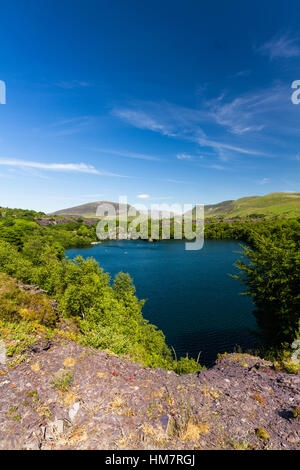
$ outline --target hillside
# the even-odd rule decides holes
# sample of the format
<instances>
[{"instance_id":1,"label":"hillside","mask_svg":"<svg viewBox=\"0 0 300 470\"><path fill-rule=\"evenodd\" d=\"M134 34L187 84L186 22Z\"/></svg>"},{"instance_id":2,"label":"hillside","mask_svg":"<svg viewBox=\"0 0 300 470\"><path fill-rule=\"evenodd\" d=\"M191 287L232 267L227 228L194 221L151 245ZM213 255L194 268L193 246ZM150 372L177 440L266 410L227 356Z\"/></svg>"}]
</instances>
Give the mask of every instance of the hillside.
<instances>
[{"instance_id":1,"label":"hillside","mask_svg":"<svg viewBox=\"0 0 300 470\"><path fill-rule=\"evenodd\" d=\"M230 218L235 217L258 216L262 215L268 217L280 216L285 217L291 217L300 216L300 193L273 193L263 196L256 196L246 197L235 200L224 201L218 204L208 205L205 206L205 217L219 217Z\"/></svg>"},{"instance_id":2,"label":"hillside","mask_svg":"<svg viewBox=\"0 0 300 470\"><path fill-rule=\"evenodd\" d=\"M252 449L297 449L299 442L299 425L296 412L299 401L299 376L276 370L270 362L245 354L230 354L221 357L212 369L194 374L178 376L174 372L160 369L150 369L102 351L82 347L73 342L58 341L54 339L41 341L32 346L26 360L12 367L6 359L4 342L0 342L0 449L60 450L65 449L229 449L241 450Z\"/></svg>"},{"instance_id":3,"label":"hillside","mask_svg":"<svg viewBox=\"0 0 300 470\"><path fill-rule=\"evenodd\" d=\"M106 204L112 204L115 208L117 216L126 213L132 206L128 204L121 204L109 201L96 201L94 202L88 203L77 206L56 211L47 215L52 215L63 216L72 216L88 218L96 218L97 209L99 205Z\"/></svg>"},{"instance_id":4,"label":"hillside","mask_svg":"<svg viewBox=\"0 0 300 470\"><path fill-rule=\"evenodd\" d=\"M205 218L223 218L228 219L236 217L258 217L262 216L267 217L296 217L300 216L300 193L282 193L278 192L269 194L264 196L253 196L240 198L236 200L228 200L215 204L205 205ZM101 204L111 204L115 207L117 215L121 215L128 211L132 206L128 204L123 204L107 201L97 201L77 206L56 211L47 215L67 216L71 216L87 218L96 218L97 207ZM164 211L159 218L163 218L169 215ZM192 213L194 216L194 208Z\"/></svg>"}]
</instances>

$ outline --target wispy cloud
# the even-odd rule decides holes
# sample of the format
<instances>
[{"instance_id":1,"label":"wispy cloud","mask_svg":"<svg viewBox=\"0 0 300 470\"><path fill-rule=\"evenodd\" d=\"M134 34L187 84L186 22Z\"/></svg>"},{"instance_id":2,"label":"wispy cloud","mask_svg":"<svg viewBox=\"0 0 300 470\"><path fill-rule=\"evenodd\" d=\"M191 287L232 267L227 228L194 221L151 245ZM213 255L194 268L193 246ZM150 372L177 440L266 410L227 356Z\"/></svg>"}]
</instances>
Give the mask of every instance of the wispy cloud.
<instances>
[{"instance_id":1,"label":"wispy cloud","mask_svg":"<svg viewBox=\"0 0 300 470\"><path fill-rule=\"evenodd\" d=\"M89 82L77 80L72 80L70 81L62 81L55 83L55 86L65 89L69 89L80 88L84 87L84 88L92 86L93 85Z\"/></svg>"},{"instance_id":2,"label":"wispy cloud","mask_svg":"<svg viewBox=\"0 0 300 470\"><path fill-rule=\"evenodd\" d=\"M148 194L139 194L137 197L137 198L142 199L149 199L150 197L150 195Z\"/></svg>"},{"instance_id":3,"label":"wispy cloud","mask_svg":"<svg viewBox=\"0 0 300 470\"><path fill-rule=\"evenodd\" d=\"M154 131L170 137L177 137L184 136L187 138L195 134L200 135L205 135L199 124L207 119L207 112L200 110L187 108L167 102L156 103L154 102L133 102L127 107L114 108L111 113L117 117L138 128Z\"/></svg>"},{"instance_id":4,"label":"wispy cloud","mask_svg":"<svg viewBox=\"0 0 300 470\"><path fill-rule=\"evenodd\" d=\"M83 163L45 163L14 159L0 159L0 165L13 167L24 168L28 168L44 170L52 171L65 172L86 173L104 176L125 177L125 176L113 173L102 171L97 170L94 166Z\"/></svg>"},{"instance_id":5,"label":"wispy cloud","mask_svg":"<svg viewBox=\"0 0 300 470\"><path fill-rule=\"evenodd\" d=\"M222 165L213 163L214 164L203 164L199 165L201 168L205 168L220 171L225 171L231 169Z\"/></svg>"},{"instance_id":6,"label":"wispy cloud","mask_svg":"<svg viewBox=\"0 0 300 470\"><path fill-rule=\"evenodd\" d=\"M240 78L249 76L251 74L251 70L241 70L234 74L230 75L230 78Z\"/></svg>"},{"instance_id":7,"label":"wispy cloud","mask_svg":"<svg viewBox=\"0 0 300 470\"><path fill-rule=\"evenodd\" d=\"M204 147L209 147L215 149L219 151L219 155L225 159L225 154L221 152L225 150L227 150L247 155L256 155L258 156L263 155L268 156L265 153L252 149L245 148L232 145L228 144L224 142L211 140L204 138L199 138L198 141L199 144Z\"/></svg>"},{"instance_id":8,"label":"wispy cloud","mask_svg":"<svg viewBox=\"0 0 300 470\"><path fill-rule=\"evenodd\" d=\"M103 153L103 154L107 154L128 158L139 159L144 160L157 161L161 161L161 158L155 156L131 152L129 151L120 151L111 149L99 148L91 148L90 150Z\"/></svg>"},{"instance_id":9,"label":"wispy cloud","mask_svg":"<svg viewBox=\"0 0 300 470\"><path fill-rule=\"evenodd\" d=\"M176 155L176 158L180 160L193 160L195 157L195 156L185 153L180 153ZM196 158L201 158L203 157L199 156Z\"/></svg>"},{"instance_id":10,"label":"wispy cloud","mask_svg":"<svg viewBox=\"0 0 300 470\"><path fill-rule=\"evenodd\" d=\"M142 129L146 129L166 135L170 137L175 137L194 142L196 142L201 145L204 143L213 148L219 150L223 148L229 150L238 151L244 154L261 154L261 152L244 149L240 146L220 142L220 143L208 138L203 128L208 125L216 125L223 129L229 129L234 135L240 135L252 131L259 131L263 129L264 123L254 124L257 113L261 111L260 105L267 106L268 101L277 100L273 93L269 92L270 97L263 94L260 96L247 96L226 102L223 94L214 100L205 101L201 110L190 108L186 108L168 103L135 103L132 105L134 109L114 109L113 114L132 125ZM182 153L177 155L177 159L189 159L188 154ZM136 109L139 105L141 109Z\"/></svg>"},{"instance_id":11,"label":"wispy cloud","mask_svg":"<svg viewBox=\"0 0 300 470\"><path fill-rule=\"evenodd\" d=\"M137 128L150 130L169 137L185 140L199 145L202 150L206 147L210 149L212 158L217 156L223 161L243 155L271 157L277 155L280 145L286 155L286 135L299 135L300 129L296 113L299 109L291 109L290 90L287 85L278 82L265 89L260 89L235 96L225 91L213 99L202 99L201 109L189 108L166 102L133 102L125 107L116 108L112 111L113 115ZM193 160L192 155L184 152L176 154L177 160ZM265 148L271 149L272 144L276 149L275 155Z\"/></svg>"},{"instance_id":12,"label":"wispy cloud","mask_svg":"<svg viewBox=\"0 0 300 470\"><path fill-rule=\"evenodd\" d=\"M263 185L269 183L270 181L270 179L268 178L264 178L260 180L259 183L259 184Z\"/></svg>"},{"instance_id":13,"label":"wispy cloud","mask_svg":"<svg viewBox=\"0 0 300 470\"><path fill-rule=\"evenodd\" d=\"M61 119L55 122L51 123L48 127L51 129L50 134L52 136L64 136L76 134L83 131L92 125L94 118L91 116L80 116L78 117Z\"/></svg>"},{"instance_id":14,"label":"wispy cloud","mask_svg":"<svg viewBox=\"0 0 300 470\"><path fill-rule=\"evenodd\" d=\"M227 169L227 168L224 167L224 166L217 164L213 164L209 166L209 168L214 169L219 171L223 171Z\"/></svg>"},{"instance_id":15,"label":"wispy cloud","mask_svg":"<svg viewBox=\"0 0 300 470\"><path fill-rule=\"evenodd\" d=\"M262 54L269 56L270 60L278 58L289 58L296 57L300 56L300 47L297 38L292 37L288 34L280 35L277 34L268 41L258 48L257 51Z\"/></svg>"},{"instance_id":16,"label":"wispy cloud","mask_svg":"<svg viewBox=\"0 0 300 470\"><path fill-rule=\"evenodd\" d=\"M120 118L138 128L145 129L162 133L164 135L173 135L172 131L168 127L167 125L160 123L142 111L138 111L127 109L115 109L113 112L114 115Z\"/></svg>"},{"instance_id":17,"label":"wispy cloud","mask_svg":"<svg viewBox=\"0 0 300 470\"><path fill-rule=\"evenodd\" d=\"M180 184L190 184L190 181L185 180L181 180L172 178L161 178L158 180L167 182L169 183Z\"/></svg>"},{"instance_id":18,"label":"wispy cloud","mask_svg":"<svg viewBox=\"0 0 300 470\"><path fill-rule=\"evenodd\" d=\"M267 89L263 89L253 92L249 92L232 99L227 99L225 94L215 99L208 101L206 105L210 111L213 118L217 124L228 129L232 134L239 135L243 135L248 133L259 132L269 125L270 119L274 112L281 110L287 106L288 102L286 90L283 86L278 84Z\"/></svg>"}]
</instances>

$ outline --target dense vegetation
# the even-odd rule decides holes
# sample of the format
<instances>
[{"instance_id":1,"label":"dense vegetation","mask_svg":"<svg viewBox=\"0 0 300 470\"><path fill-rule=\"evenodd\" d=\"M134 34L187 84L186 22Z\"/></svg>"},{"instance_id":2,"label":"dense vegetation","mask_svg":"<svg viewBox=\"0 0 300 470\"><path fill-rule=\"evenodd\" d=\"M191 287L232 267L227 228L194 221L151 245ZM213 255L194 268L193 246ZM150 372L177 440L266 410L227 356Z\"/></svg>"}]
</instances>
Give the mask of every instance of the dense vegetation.
<instances>
[{"instance_id":1,"label":"dense vegetation","mask_svg":"<svg viewBox=\"0 0 300 470\"><path fill-rule=\"evenodd\" d=\"M0 214L0 271L25 283L37 285L46 290L49 295L57 299L60 317L71 318L79 328L81 342L97 348L108 349L118 354L129 354L132 358L152 367L160 366L173 369L179 372L187 372L199 369L199 365L193 359L183 358L179 361L173 359L162 333L144 319L142 315L143 301L139 301L135 295L135 289L129 276L121 272L112 283L93 258L85 261L80 257L72 261L65 258L65 248L85 245L96 240L95 227L85 225L82 219L73 220L63 224L40 227L35 220L43 215L28 211L1 209ZM252 296L256 306L255 315L268 349L276 355L289 351L294 340L300 338L300 219L254 220L248 218L232 223L213 221L205 225L205 237L216 239L236 239L246 243L242 253L242 258L238 263L241 273L237 278L245 283L247 287L246 294ZM12 316L2 309L0 316L3 322L29 321L30 314ZM46 324L47 328L54 328L59 319L54 322L52 317L52 324ZM17 303L16 298L12 300L12 311ZM44 325L46 320L40 320Z\"/></svg>"},{"instance_id":2,"label":"dense vegetation","mask_svg":"<svg viewBox=\"0 0 300 470\"><path fill-rule=\"evenodd\" d=\"M247 287L246 294L252 296L256 307L255 314L258 325L263 333L263 337L269 350L273 351L275 357L281 355L283 351L289 352L293 342L300 338L300 221L282 227L278 232L273 231L270 236L256 234L251 237L252 248L245 247L243 254L246 260L239 260L237 264L241 271L241 276L236 277L245 283Z\"/></svg>"},{"instance_id":3,"label":"dense vegetation","mask_svg":"<svg viewBox=\"0 0 300 470\"><path fill-rule=\"evenodd\" d=\"M44 227L40 227L35 220L44 217L46 214L17 209L0 209L0 239L12 244L22 249L26 242L35 238L46 242L50 245L56 244L66 248L84 246L92 242L97 240L94 226L88 226L84 224L82 219L66 220L61 224L51 225Z\"/></svg>"},{"instance_id":4,"label":"dense vegetation","mask_svg":"<svg viewBox=\"0 0 300 470\"><path fill-rule=\"evenodd\" d=\"M85 260L79 256L73 261L64 257L64 247L76 242L80 245L83 241L81 231L87 228L80 222L71 222L72 231L69 224L47 227L39 227L33 219L34 214L25 213L21 219L19 212L9 212L8 216L3 216L0 225L0 271L27 284L38 285L58 301L58 316L51 312L51 308L42 313L45 307L45 297L34 301L24 292L20 292L9 283L7 278L2 278L2 289L0 285L0 327L1 331L17 331L24 341L24 331L28 332L28 322L32 323L33 328L37 328L37 323L47 329L48 334L55 330L61 318L72 319L80 334L75 339L82 344L103 349L107 349L117 354L128 354L131 358L151 367L161 367L174 370L179 373L196 372L201 366L194 360L187 357L178 360L173 358L170 349L166 346L164 334L142 317L143 302L137 299L132 281L128 274L120 273L112 283L108 274L102 270L94 259ZM89 229L91 233L95 239L95 228Z\"/></svg>"},{"instance_id":5,"label":"dense vegetation","mask_svg":"<svg viewBox=\"0 0 300 470\"><path fill-rule=\"evenodd\" d=\"M236 263L241 272L240 276L234 276L239 280L245 283L247 287L245 294L252 296L256 308L254 313L269 355L272 350L274 357L279 356L284 352L289 352L293 341L300 338L300 218L268 221L226 223L211 223L205 227L205 238L224 239L236 239L248 243L243 247L242 258Z\"/></svg>"}]
</instances>

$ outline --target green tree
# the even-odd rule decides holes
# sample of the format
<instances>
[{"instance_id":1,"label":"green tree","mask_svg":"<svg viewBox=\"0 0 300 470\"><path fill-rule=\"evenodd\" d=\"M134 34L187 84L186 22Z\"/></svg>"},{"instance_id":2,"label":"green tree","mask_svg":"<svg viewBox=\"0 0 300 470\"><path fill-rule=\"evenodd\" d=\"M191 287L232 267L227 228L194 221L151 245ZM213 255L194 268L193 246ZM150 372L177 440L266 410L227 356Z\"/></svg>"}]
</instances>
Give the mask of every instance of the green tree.
<instances>
[{"instance_id":1,"label":"green tree","mask_svg":"<svg viewBox=\"0 0 300 470\"><path fill-rule=\"evenodd\" d=\"M262 236L258 236L253 240L254 248L244 247L244 255L248 261L239 260L237 265L241 271L241 276L234 276L245 283L248 289L246 294L252 296L256 307L255 315L259 326L263 332L268 344L277 348L286 347L292 343L295 339L300 337L300 256L299 245L284 234L277 239L273 239Z\"/></svg>"}]
</instances>

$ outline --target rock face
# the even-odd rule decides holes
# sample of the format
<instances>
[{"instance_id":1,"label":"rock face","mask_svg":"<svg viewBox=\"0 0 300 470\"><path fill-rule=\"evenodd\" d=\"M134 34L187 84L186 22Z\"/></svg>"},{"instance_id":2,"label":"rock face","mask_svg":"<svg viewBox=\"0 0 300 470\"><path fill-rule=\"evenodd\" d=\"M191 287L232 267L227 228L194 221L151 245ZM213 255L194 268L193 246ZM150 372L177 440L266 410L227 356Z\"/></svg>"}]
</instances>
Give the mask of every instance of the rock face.
<instances>
[{"instance_id":1,"label":"rock face","mask_svg":"<svg viewBox=\"0 0 300 470\"><path fill-rule=\"evenodd\" d=\"M8 362L0 364L0 449L254 449L299 449L300 423L293 415L293 410L300 405L299 388L299 376L275 370L270 363L249 355L231 354L221 357L212 369L179 377L173 372L157 369L153 370L114 356L106 352L81 347L75 343L59 344L54 341L49 349L37 348L28 357L27 361L11 368Z\"/></svg>"},{"instance_id":2,"label":"rock face","mask_svg":"<svg viewBox=\"0 0 300 470\"><path fill-rule=\"evenodd\" d=\"M6 362L6 347L3 341L1 339L0 341L0 365L3 364L3 366Z\"/></svg>"}]
</instances>

